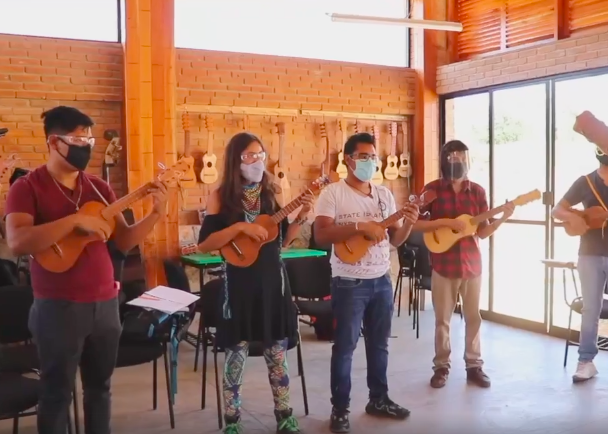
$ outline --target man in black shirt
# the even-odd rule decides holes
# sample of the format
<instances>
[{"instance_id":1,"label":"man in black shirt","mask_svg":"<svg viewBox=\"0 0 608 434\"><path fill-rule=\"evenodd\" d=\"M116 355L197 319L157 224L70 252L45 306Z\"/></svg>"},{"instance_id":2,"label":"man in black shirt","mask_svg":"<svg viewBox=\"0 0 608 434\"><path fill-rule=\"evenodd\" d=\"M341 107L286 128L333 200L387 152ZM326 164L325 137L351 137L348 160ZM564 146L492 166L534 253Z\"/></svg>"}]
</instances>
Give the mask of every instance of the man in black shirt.
<instances>
[{"instance_id":1,"label":"man in black shirt","mask_svg":"<svg viewBox=\"0 0 608 434\"><path fill-rule=\"evenodd\" d=\"M582 203L585 209L596 206L606 209L608 205L608 156L598 149L595 154L601 166L595 171L587 175L578 178L555 207L552 215L557 219L569 224L579 233L585 233L581 236L579 250L578 269L581 285L583 304L578 366L573 378L573 382L582 382L588 380L599 374L593 362L598 352L597 342L599 321L603 303L604 290L608 274L608 230L596 229L588 229L587 224L582 217L570 211L570 207Z\"/></svg>"}]
</instances>

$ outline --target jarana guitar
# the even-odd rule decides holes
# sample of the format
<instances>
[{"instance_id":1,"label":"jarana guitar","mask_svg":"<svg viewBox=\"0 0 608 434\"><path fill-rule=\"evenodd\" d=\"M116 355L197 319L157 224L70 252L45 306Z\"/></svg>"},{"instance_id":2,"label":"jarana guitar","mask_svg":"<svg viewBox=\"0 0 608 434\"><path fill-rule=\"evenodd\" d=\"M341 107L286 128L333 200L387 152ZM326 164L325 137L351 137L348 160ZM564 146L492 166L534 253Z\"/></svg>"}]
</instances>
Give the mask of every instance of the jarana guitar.
<instances>
[{"instance_id":1,"label":"jarana guitar","mask_svg":"<svg viewBox=\"0 0 608 434\"><path fill-rule=\"evenodd\" d=\"M220 249L220 252L226 262L234 266L243 267L247 267L253 264L257 259L262 246L276 239L279 233L279 226L280 222L302 205L302 201L305 195L309 193L315 193L323 188L330 183L328 176L322 176L315 181L299 196L286 206L281 209L273 215L262 214L257 217L252 224L256 224L265 228L268 232L268 238L263 242L256 241L244 234L240 234L225 246Z\"/></svg>"},{"instance_id":2,"label":"jarana guitar","mask_svg":"<svg viewBox=\"0 0 608 434\"><path fill-rule=\"evenodd\" d=\"M374 174L370 182L375 185L381 185L384 180L382 172L382 168L383 164L380 157L379 148L379 131L376 125L372 125L372 134L374 139L377 156L376 162L377 164L376 172Z\"/></svg>"},{"instance_id":3,"label":"jarana guitar","mask_svg":"<svg viewBox=\"0 0 608 434\"><path fill-rule=\"evenodd\" d=\"M412 175L412 171L410 159L409 146L407 136L408 127L407 122L401 122L402 147L402 151L400 157L399 176L408 179L408 188L409 186L409 179Z\"/></svg>"},{"instance_id":4,"label":"jarana guitar","mask_svg":"<svg viewBox=\"0 0 608 434\"><path fill-rule=\"evenodd\" d=\"M274 168L274 184L278 187L277 200L280 206L284 206L291 201L291 187L287 175L286 167L284 159L284 152L286 131L285 130L285 123L281 122L277 123L279 137L279 156L278 161Z\"/></svg>"},{"instance_id":5,"label":"jarana guitar","mask_svg":"<svg viewBox=\"0 0 608 434\"><path fill-rule=\"evenodd\" d=\"M104 139L111 141L106 148L104 155L104 160L102 166L102 178L108 183L110 183L110 168L115 167L118 163L122 147L120 144L120 138L118 132L115 130L105 130L104 133Z\"/></svg>"},{"instance_id":6,"label":"jarana guitar","mask_svg":"<svg viewBox=\"0 0 608 434\"><path fill-rule=\"evenodd\" d=\"M58 273L64 272L73 267L88 243L101 240L97 235L83 235L73 232L54 245L39 253L33 255L35 260L47 271ZM114 218L118 214L129 207L135 202L144 198L152 186L151 181L109 205L96 201L90 201L81 206L77 213L102 218L109 225L113 232L116 224ZM158 176L158 180L165 184L179 180L190 168L186 161L180 160L174 165L166 169Z\"/></svg>"},{"instance_id":7,"label":"jarana guitar","mask_svg":"<svg viewBox=\"0 0 608 434\"><path fill-rule=\"evenodd\" d=\"M397 165L399 160L396 154L397 130L397 122L392 122L390 127L391 141L391 152L387 159L387 164L384 171L384 178L388 180L394 180L399 177L399 173Z\"/></svg>"},{"instance_id":8,"label":"jarana guitar","mask_svg":"<svg viewBox=\"0 0 608 434\"><path fill-rule=\"evenodd\" d=\"M471 236L474 236L477 232L478 227L481 222L488 220L503 212L505 204L503 204L479 215L474 217L470 215L464 214L456 218L465 223L465 229L461 231L455 231L447 227L443 227L431 232L427 232L423 235L425 244L431 253L442 253L447 251L461 239ZM540 199L542 193L537 189L519 196L510 202L517 206L521 206Z\"/></svg>"},{"instance_id":9,"label":"jarana guitar","mask_svg":"<svg viewBox=\"0 0 608 434\"><path fill-rule=\"evenodd\" d=\"M345 120L339 118L338 125L340 130L342 134L342 145L341 150L338 155L338 163L336 167L336 172L340 179L345 179L348 173L346 165L344 159L345 158L344 151L344 147L347 140L347 124Z\"/></svg>"},{"instance_id":10,"label":"jarana guitar","mask_svg":"<svg viewBox=\"0 0 608 434\"><path fill-rule=\"evenodd\" d=\"M182 125L184 132L184 153L181 157L191 168L189 172L184 175L183 179L180 180L181 187L187 189L196 188L197 185L196 180L196 175L194 171L194 159L191 153L191 144L190 121L190 116L188 112L184 112L182 115Z\"/></svg>"},{"instance_id":11,"label":"jarana guitar","mask_svg":"<svg viewBox=\"0 0 608 434\"><path fill-rule=\"evenodd\" d=\"M337 173L331 170L331 161L330 144L327 132L327 127L324 121L320 126L320 131L321 135L325 142L325 159L322 165L322 170L321 172L322 176L327 176L332 183L336 182L340 179Z\"/></svg>"},{"instance_id":12,"label":"jarana guitar","mask_svg":"<svg viewBox=\"0 0 608 434\"><path fill-rule=\"evenodd\" d=\"M214 138L213 127L213 119L206 115L205 120L205 126L208 132L208 139L207 150L203 158L203 167L200 174L200 178L203 183L208 185L213 184L218 180L219 175L216 167L217 163L217 156L213 152L213 142Z\"/></svg>"},{"instance_id":13,"label":"jarana guitar","mask_svg":"<svg viewBox=\"0 0 608 434\"><path fill-rule=\"evenodd\" d=\"M353 265L360 261L366 254L370 247L374 245L374 242L368 239L362 234L358 234L343 242L334 244L334 251L336 255L342 262ZM419 198L414 195L409 197L409 202L416 204L420 207L424 207L436 199L436 193L433 191L426 191ZM372 222L386 229L403 217L408 205L406 205L395 213L391 215L381 222Z\"/></svg>"},{"instance_id":14,"label":"jarana guitar","mask_svg":"<svg viewBox=\"0 0 608 434\"><path fill-rule=\"evenodd\" d=\"M592 206L592 207L582 210L570 208L569 211L583 218L588 227L582 231L574 228L567 222L563 222L566 233L570 236L579 236L584 234L590 229L604 229L608 224L608 211L604 210L601 206Z\"/></svg>"}]
</instances>

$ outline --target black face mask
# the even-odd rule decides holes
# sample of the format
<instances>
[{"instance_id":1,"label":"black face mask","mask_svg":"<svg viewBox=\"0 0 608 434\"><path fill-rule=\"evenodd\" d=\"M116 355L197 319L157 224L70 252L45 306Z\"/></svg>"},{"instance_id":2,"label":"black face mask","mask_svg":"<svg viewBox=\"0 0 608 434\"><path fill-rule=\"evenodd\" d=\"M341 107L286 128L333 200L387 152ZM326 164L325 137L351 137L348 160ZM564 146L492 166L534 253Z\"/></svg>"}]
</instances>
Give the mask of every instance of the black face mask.
<instances>
[{"instance_id":1,"label":"black face mask","mask_svg":"<svg viewBox=\"0 0 608 434\"><path fill-rule=\"evenodd\" d=\"M467 168L465 164L461 162L455 162L453 163L446 163L442 166L442 170L443 176L449 179L460 179L467 175Z\"/></svg>"},{"instance_id":2,"label":"black face mask","mask_svg":"<svg viewBox=\"0 0 608 434\"><path fill-rule=\"evenodd\" d=\"M60 154L66 161L68 163L76 169L80 171L84 171L88 165L91 157L92 151L92 147L87 145L83 146L71 145L66 143L68 150L67 155Z\"/></svg>"},{"instance_id":3,"label":"black face mask","mask_svg":"<svg viewBox=\"0 0 608 434\"><path fill-rule=\"evenodd\" d=\"M596 153L596 158L600 163L601 165L608 166L608 155L605 154L599 155Z\"/></svg>"}]
</instances>

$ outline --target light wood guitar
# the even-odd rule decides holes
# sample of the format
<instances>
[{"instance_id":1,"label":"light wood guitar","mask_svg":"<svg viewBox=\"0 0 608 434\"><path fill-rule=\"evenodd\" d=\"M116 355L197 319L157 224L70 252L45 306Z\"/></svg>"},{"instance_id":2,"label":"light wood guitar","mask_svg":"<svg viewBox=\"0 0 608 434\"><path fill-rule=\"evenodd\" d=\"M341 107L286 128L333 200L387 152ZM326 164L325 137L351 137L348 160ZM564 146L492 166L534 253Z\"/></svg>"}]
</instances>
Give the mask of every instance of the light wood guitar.
<instances>
[{"instance_id":1,"label":"light wood guitar","mask_svg":"<svg viewBox=\"0 0 608 434\"><path fill-rule=\"evenodd\" d=\"M84 235L78 232L74 231L54 245L39 253L32 256L45 270L56 273L61 273L71 269L89 243L101 240L97 235ZM103 218L114 232L116 223L114 217L129 207L135 202L148 196L153 183L150 182L121 198L109 205L96 201L87 202L76 212L78 214ZM157 179L165 185L180 180L187 172L190 167L187 161L179 160L176 164L163 170Z\"/></svg>"},{"instance_id":2,"label":"light wood guitar","mask_svg":"<svg viewBox=\"0 0 608 434\"><path fill-rule=\"evenodd\" d=\"M122 150L122 146L120 144L120 140L119 133L115 130L104 130L104 139L111 141L106 148L104 155L104 160L102 166L102 177L109 185L110 181L110 168L115 167L118 163L120 156L120 151Z\"/></svg>"},{"instance_id":3,"label":"light wood guitar","mask_svg":"<svg viewBox=\"0 0 608 434\"><path fill-rule=\"evenodd\" d=\"M182 125L184 132L184 152L183 156L180 156L191 168L190 172L186 173L183 179L180 180L180 186L185 189L189 189L196 188L197 184L197 180L196 175L194 169L194 159L191 153L191 133L190 116L188 112L184 112L182 115Z\"/></svg>"},{"instance_id":4,"label":"light wood guitar","mask_svg":"<svg viewBox=\"0 0 608 434\"><path fill-rule=\"evenodd\" d=\"M15 166L18 160L15 153L0 162L0 193L2 189L1 187L6 181L11 169Z\"/></svg>"},{"instance_id":5,"label":"light wood guitar","mask_svg":"<svg viewBox=\"0 0 608 434\"><path fill-rule=\"evenodd\" d=\"M334 253L342 262L353 265L357 263L366 255L368 251L375 243L367 238L362 234L358 234L343 242L334 244ZM408 202L416 204L420 207L426 206L436 199L436 193L433 191L426 191L419 198L414 195L410 196ZM369 222L380 226L385 230L403 217L408 204L395 213L386 218L381 222Z\"/></svg>"},{"instance_id":6,"label":"light wood guitar","mask_svg":"<svg viewBox=\"0 0 608 434\"><path fill-rule=\"evenodd\" d=\"M376 159L377 164L376 171L373 176L370 182L376 185L381 185L384 180L382 172L382 168L383 164L380 156L379 147L379 131L376 125L372 125L372 134L374 138L375 146L377 154L377 161Z\"/></svg>"},{"instance_id":7,"label":"light wood guitar","mask_svg":"<svg viewBox=\"0 0 608 434\"><path fill-rule=\"evenodd\" d=\"M340 179L337 173L331 170L331 161L330 144L327 132L327 127L324 121L320 126L321 135L325 142L325 159L322 165L321 175L328 177L331 183L336 182Z\"/></svg>"},{"instance_id":8,"label":"light wood guitar","mask_svg":"<svg viewBox=\"0 0 608 434\"><path fill-rule=\"evenodd\" d=\"M336 167L336 172L341 180L347 178L348 172L347 167L344 160L345 157L344 152L344 147L346 142L348 138L347 131L347 122L343 119L339 119L338 122L339 128L342 134L342 145L341 150L338 155L338 163Z\"/></svg>"},{"instance_id":9,"label":"light wood guitar","mask_svg":"<svg viewBox=\"0 0 608 434\"><path fill-rule=\"evenodd\" d=\"M279 223L284 219L302 205L303 197L309 193L315 193L323 188L330 183L328 177L322 176L315 181L299 196L286 206L281 209L273 215L262 214L257 217L252 224L256 224L265 228L268 232L268 238L262 242L256 241L244 234L240 234L225 246L219 250L226 262L234 266L243 267L247 267L253 264L257 259L262 246L275 240L279 233Z\"/></svg>"},{"instance_id":10,"label":"light wood guitar","mask_svg":"<svg viewBox=\"0 0 608 434\"><path fill-rule=\"evenodd\" d=\"M590 229L602 229L608 227L608 211L604 210L601 206L592 206L592 207L582 210L570 208L569 211L583 218L588 227L582 231L577 228L572 227L568 222L563 222L566 233L570 236L580 236L587 232Z\"/></svg>"},{"instance_id":11,"label":"light wood guitar","mask_svg":"<svg viewBox=\"0 0 608 434\"><path fill-rule=\"evenodd\" d=\"M479 224L484 221L488 220L503 212L505 204L504 204L474 217L469 215L463 214L456 218L465 224L465 229L461 231L455 231L447 227L443 227L434 231L423 233L424 241L430 252L435 253L443 253L447 251L461 239L467 237L476 235ZM537 189L519 196L509 203L517 206L521 206L540 199L542 193Z\"/></svg>"},{"instance_id":12,"label":"light wood guitar","mask_svg":"<svg viewBox=\"0 0 608 434\"><path fill-rule=\"evenodd\" d=\"M402 147L402 151L400 156L399 175L400 177L408 179L408 188L409 186L409 179L412 175L412 169L410 159L409 147L408 138L408 126L407 122L401 122Z\"/></svg>"},{"instance_id":13,"label":"light wood guitar","mask_svg":"<svg viewBox=\"0 0 608 434\"><path fill-rule=\"evenodd\" d=\"M279 136L279 156L278 161L274 168L274 183L278 188L279 193L276 194L277 201L281 207L287 205L291 200L291 187L287 175L287 170L284 158L285 138L286 134L284 122L277 123L277 128Z\"/></svg>"},{"instance_id":14,"label":"light wood guitar","mask_svg":"<svg viewBox=\"0 0 608 434\"><path fill-rule=\"evenodd\" d=\"M213 184L218 180L219 175L216 167L217 163L217 158L213 151L213 142L214 138L213 127L213 119L207 115L205 118L205 126L208 132L208 139L207 150L203 158L203 167L200 174L200 178L203 183L208 185Z\"/></svg>"},{"instance_id":15,"label":"light wood guitar","mask_svg":"<svg viewBox=\"0 0 608 434\"><path fill-rule=\"evenodd\" d=\"M394 180L399 177L398 164L399 160L396 154L397 130L397 122L392 122L390 127L391 141L391 152L387 159L387 164L384 171L384 178L388 180Z\"/></svg>"}]
</instances>

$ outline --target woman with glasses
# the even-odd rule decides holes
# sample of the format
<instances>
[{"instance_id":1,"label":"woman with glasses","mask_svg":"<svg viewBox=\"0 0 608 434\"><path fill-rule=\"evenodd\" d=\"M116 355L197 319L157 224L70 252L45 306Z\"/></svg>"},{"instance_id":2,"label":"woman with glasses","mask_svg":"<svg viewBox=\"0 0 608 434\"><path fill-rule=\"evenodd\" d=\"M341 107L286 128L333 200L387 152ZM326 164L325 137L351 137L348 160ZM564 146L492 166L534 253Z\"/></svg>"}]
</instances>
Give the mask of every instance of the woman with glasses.
<instances>
[{"instance_id":1,"label":"woman with glasses","mask_svg":"<svg viewBox=\"0 0 608 434\"><path fill-rule=\"evenodd\" d=\"M222 312L218 336L219 344L225 348L226 359L224 367L223 389L226 427L224 432L231 434L241 433L241 394L244 370L250 343L260 343L264 345L264 356L268 369L268 374L274 401L277 424L277 433L300 433L297 421L292 414L289 399L289 378L286 354L289 339L297 339L297 318L290 291L288 279L280 257L281 248L289 245L297 236L311 209L313 195L307 197L297 218L290 224L284 219L276 240L262 246L257 261L248 267L224 266L225 289L222 298ZM269 236L265 228L252 223L259 214L272 214L279 209L275 199L275 193L266 171L266 151L260 140L252 134L244 132L236 135L231 139L226 148L223 178L220 186L209 198L199 237L199 250L203 252L218 250L227 244L238 235L244 234L258 241L264 240Z\"/></svg>"}]
</instances>

